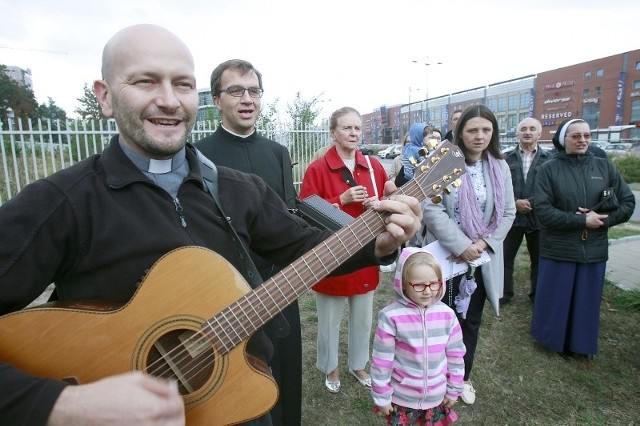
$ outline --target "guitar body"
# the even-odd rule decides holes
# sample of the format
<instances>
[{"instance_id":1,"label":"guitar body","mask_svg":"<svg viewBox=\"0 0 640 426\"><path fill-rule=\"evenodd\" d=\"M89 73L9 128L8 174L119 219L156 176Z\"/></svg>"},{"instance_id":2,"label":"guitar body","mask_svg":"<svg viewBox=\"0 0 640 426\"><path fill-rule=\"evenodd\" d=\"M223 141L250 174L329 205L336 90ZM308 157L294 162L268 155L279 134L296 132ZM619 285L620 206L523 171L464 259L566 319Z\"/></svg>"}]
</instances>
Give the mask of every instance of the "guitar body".
<instances>
[{"instance_id":1,"label":"guitar body","mask_svg":"<svg viewBox=\"0 0 640 426\"><path fill-rule=\"evenodd\" d=\"M36 376L58 379L74 379L81 383L87 383L115 374L136 370L144 371L152 375L177 380L186 408L187 424L234 424L255 418L269 411L276 402L278 390L264 363L246 354L246 340L227 350L208 337L202 326L208 319L251 291L241 275L222 257L205 248L185 247L170 252L154 265L131 300L124 306L116 308L84 303L68 304L63 308L43 307L24 310L0 317L0 360Z\"/></svg>"}]
</instances>

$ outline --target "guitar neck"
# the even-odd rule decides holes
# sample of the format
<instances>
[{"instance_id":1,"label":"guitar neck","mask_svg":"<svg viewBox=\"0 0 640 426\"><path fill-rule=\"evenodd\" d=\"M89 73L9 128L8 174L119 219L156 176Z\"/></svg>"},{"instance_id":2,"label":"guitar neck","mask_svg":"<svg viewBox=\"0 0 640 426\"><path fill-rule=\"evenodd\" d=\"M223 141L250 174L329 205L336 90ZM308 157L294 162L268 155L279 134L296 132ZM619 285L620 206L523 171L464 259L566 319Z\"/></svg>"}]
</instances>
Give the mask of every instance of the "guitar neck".
<instances>
[{"instance_id":1,"label":"guitar neck","mask_svg":"<svg viewBox=\"0 0 640 426\"><path fill-rule=\"evenodd\" d=\"M216 345L221 353L226 353L242 342L287 306L304 294L316 283L330 274L353 255L372 241L385 230L385 219L389 216L389 212L377 212L371 209L366 211L350 224L335 233L288 266L206 322L204 331ZM458 148L445 141L440 145L441 149L432 154L418 167L416 176L392 194L402 194L414 197L421 201L440 192L458 176L464 173L463 155ZM452 157L459 167L450 169L449 173L434 177L439 168L444 168L440 155L445 158ZM455 152L459 155L449 155Z\"/></svg>"}]
</instances>

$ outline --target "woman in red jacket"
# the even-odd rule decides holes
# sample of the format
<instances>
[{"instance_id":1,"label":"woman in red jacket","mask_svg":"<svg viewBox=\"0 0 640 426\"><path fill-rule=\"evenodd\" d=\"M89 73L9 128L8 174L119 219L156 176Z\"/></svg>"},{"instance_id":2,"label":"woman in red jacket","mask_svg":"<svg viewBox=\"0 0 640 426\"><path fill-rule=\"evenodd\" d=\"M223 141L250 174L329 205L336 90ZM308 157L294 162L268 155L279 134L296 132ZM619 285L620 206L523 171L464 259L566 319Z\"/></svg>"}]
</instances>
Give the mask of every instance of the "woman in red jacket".
<instances>
[{"instance_id":1,"label":"woman in red jacket","mask_svg":"<svg viewBox=\"0 0 640 426\"><path fill-rule=\"evenodd\" d=\"M371 387L371 379L365 368L369 358L369 346L371 330L374 291L379 282L379 271L377 267L368 267L349 274L323 279L315 285L318 325L317 350L317 368L326 374L325 385L330 392L337 393L340 389L338 358L339 332L345 304L349 304L348 370L363 386ZM354 217L361 214L382 196L383 187L388 178L384 168L377 159L364 156L357 148L362 136L362 118L358 111L350 107L344 107L335 111L330 118L330 133L334 143L324 156L310 164L304 176L300 193L301 198L316 194Z\"/></svg>"}]
</instances>

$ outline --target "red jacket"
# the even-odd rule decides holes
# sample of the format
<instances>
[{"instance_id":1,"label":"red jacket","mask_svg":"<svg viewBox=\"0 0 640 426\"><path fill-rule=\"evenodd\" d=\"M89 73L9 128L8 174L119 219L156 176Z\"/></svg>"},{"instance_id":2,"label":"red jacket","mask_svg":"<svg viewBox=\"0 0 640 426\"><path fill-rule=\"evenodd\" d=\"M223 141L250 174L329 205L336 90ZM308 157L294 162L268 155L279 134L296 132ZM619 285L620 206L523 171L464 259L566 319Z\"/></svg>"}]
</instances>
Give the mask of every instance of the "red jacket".
<instances>
[{"instance_id":1,"label":"red jacket","mask_svg":"<svg viewBox=\"0 0 640 426\"><path fill-rule=\"evenodd\" d=\"M354 217L357 217L364 212L364 206L359 203L353 203L342 205L339 198L350 186L344 179L343 171L346 167L343 161L339 156L334 146L324 156L310 164L304 176L299 196L303 198L316 194L331 203L338 204L342 210ZM316 291L324 294L336 296L349 296L357 294L364 294L375 289L379 281L379 267L368 267L349 274L326 278L318 282L313 288ZM368 195L372 197L375 193L368 165L362 152L356 151L356 164L353 176L356 185L366 186ZM370 157L379 198L382 198L384 185L388 179L386 171L377 159Z\"/></svg>"}]
</instances>

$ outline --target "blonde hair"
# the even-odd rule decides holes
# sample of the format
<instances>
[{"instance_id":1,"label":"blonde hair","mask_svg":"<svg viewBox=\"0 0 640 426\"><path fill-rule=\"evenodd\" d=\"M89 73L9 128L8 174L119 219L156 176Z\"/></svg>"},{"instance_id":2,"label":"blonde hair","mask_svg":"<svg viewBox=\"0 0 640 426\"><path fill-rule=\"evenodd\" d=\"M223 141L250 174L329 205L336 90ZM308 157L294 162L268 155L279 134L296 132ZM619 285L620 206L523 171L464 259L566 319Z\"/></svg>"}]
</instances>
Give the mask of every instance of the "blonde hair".
<instances>
[{"instance_id":1,"label":"blonde hair","mask_svg":"<svg viewBox=\"0 0 640 426\"><path fill-rule=\"evenodd\" d=\"M441 267L439 263L434 256L429 253L425 252L416 252L408 257L405 262L402 271L402 281L403 287L408 280L408 276L411 271L415 266L423 264L433 269L436 274L438 281L442 281L442 271Z\"/></svg>"}]
</instances>

